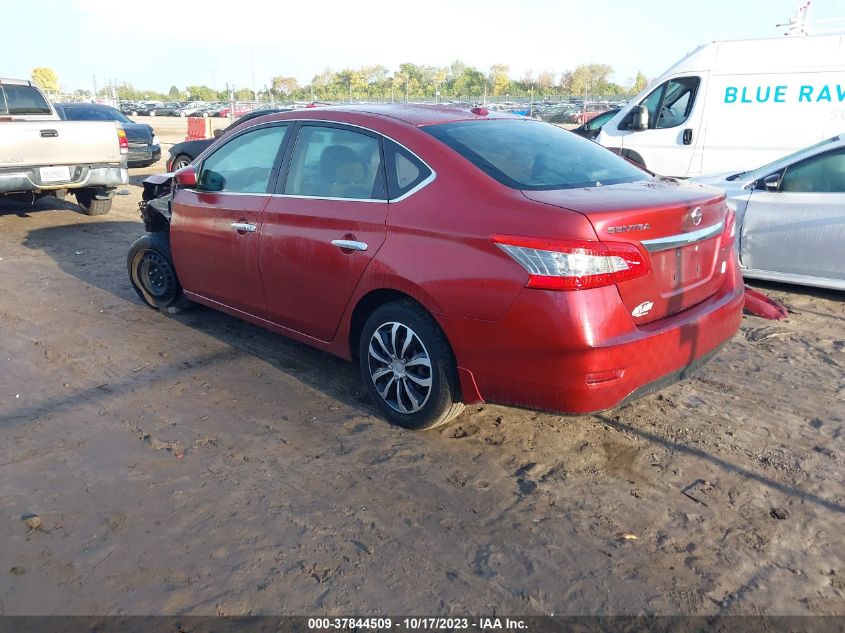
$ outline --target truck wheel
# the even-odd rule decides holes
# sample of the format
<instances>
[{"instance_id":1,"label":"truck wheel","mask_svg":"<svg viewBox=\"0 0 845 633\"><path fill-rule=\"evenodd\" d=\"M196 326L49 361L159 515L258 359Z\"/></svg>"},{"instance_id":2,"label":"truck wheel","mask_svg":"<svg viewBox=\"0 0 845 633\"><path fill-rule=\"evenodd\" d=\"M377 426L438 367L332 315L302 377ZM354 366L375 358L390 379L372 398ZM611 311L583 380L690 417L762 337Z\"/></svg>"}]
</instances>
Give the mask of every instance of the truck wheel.
<instances>
[{"instance_id":1,"label":"truck wheel","mask_svg":"<svg viewBox=\"0 0 845 633\"><path fill-rule=\"evenodd\" d=\"M193 305L184 295L172 261L168 233L149 233L137 239L130 248L127 258L127 266L131 284L138 295L149 307L177 311Z\"/></svg>"},{"instance_id":2,"label":"truck wheel","mask_svg":"<svg viewBox=\"0 0 845 633\"><path fill-rule=\"evenodd\" d=\"M363 327L359 343L359 364L368 392L384 416L392 423L408 429L419 430L429 429L446 423L458 416L464 407L460 398L454 358L445 336L432 316L418 304L410 300L402 300L381 305L370 315Z\"/></svg>"},{"instance_id":3,"label":"truck wheel","mask_svg":"<svg viewBox=\"0 0 845 633\"><path fill-rule=\"evenodd\" d=\"M98 198L94 191L87 189L80 189L75 192L77 203L82 209L85 214L91 216L95 216L107 214L110 210L112 203L111 197L104 199Z\"/></svg>"}]
</instances>

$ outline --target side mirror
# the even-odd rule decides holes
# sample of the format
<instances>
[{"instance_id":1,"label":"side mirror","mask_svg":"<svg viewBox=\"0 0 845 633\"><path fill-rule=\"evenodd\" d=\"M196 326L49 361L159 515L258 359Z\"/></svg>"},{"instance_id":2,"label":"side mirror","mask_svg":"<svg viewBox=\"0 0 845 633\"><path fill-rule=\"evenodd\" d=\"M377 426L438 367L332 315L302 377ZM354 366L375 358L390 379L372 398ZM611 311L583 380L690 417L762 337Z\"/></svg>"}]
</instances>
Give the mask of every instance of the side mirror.
<instances>
[{"instance_id":1,"label":"side mirror","mask_svg":"<svg viewBox=\"0 0 845 633\"><path fill-rule=\"evenodd\" d=\"M223 134L225 130L219 129L215 129L213 132L213 137L216 139L220 138Z\"/></svg>"},{"instance_id":2,"label":"side mirror","mask_svg":"<svg viewBox=\"0 0 845 633\"><path fill-rule=\"evenodd\" d=\"M643 105L633 107L632 111L633 117L630 125L630 129L640 131L648 129L649 125L649 112L647 107Z\"/></svg>"},{"instance_id":3,"label":"side mirror","mask_svg":"<svg viewBox=\"0 0 845 633\"><path fill-rule=\"evenodd\" d=\"M192 188L197 186L197 176L196 171L193 165L188 165L175 172L174 177L177 183L181 186L187 188Z\"/></svg>"},{"instance_id":4,"label":"side mirror","mask_svg":"<svg viewBox=\"0 0 845 633\"><path fill-rule=\"evenodd\" d=\"M779 188L781 173L776 173L768 176L763 179L762 182L766 191L773 192L777 192Z\"/></svg>"}]
</instances>

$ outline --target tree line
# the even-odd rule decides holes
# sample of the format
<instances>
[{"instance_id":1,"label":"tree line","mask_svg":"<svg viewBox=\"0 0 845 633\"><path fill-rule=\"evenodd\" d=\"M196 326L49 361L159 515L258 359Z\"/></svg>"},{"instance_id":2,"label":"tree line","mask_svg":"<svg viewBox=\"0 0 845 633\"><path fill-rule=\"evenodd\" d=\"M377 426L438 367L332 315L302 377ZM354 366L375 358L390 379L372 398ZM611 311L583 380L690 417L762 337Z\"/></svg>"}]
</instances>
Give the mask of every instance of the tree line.
<instances>
[{"instance_id":1,"label":"tree line","mask_svg":"<svg viewBox=\"0 0 845 633\"><path fill-rule=\"evenodd\" d=\"M138 89L126 82L115 86L116 96L122 100L177 100L228 101L231 96L240 101L255 99L281 101L333 101L366 100L463 99L472 100L484 97L509 98L565 96L616 97L636 94L646 86L647 80L642 71L625 85L612 81L613 68L605 64L583 64L570 71L561 72L545 71L534 74L530 70L517 79L513 78L506 64L493 64L487 73L459 61L443 67L402 63L393 73L384 65L367 66L336 71L328 68L314 76L309 84L301 85L294 77L282 75L274 76L265 84L253 88L243 87L218 90L205 85L188 85L183 90L174 85L167 93ZM33 80L40 85L46 84L57 90L58 79L50 69L33 69Z\"/></svg>"}]
</instances>

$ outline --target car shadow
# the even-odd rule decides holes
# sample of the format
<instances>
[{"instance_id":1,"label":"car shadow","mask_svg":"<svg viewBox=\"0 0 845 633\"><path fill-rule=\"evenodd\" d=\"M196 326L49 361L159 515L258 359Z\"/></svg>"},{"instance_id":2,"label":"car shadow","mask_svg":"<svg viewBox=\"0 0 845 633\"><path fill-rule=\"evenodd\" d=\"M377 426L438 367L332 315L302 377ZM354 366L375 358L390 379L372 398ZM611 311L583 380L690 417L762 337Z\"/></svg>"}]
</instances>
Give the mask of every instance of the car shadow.
<instances>
[{"instance_id":1,"label":"car shadow","mask_svg":"<svg viewBox=\"0 0 845 633\"><path fill-rule=\"evenodd\" d=\"M200 305L180 313L169 315L161 314L162 318L173 318L186 326L213 337L230 348L235 355L248 354L288 372L299 380L354 409L371 413L376 412L360 379L355 365L324 352L292 340L218 311ZM93 227L89 224L73 224L36 229L29 232L24 242L27 248L40 251L50 256L63 271L122 300L137 305L139 310L149 310L136 295L128 279L125 263L129 245L144 232L138 223L123 221L108 221ZM92 231L101 237L95 253L91 248ZM111 384L112 393L120 388L120 384ZM214 359L198 359L200 363L210 362ZM127 386L132 384L131 377L127 382Z\"/></svg>"}]
</instances>

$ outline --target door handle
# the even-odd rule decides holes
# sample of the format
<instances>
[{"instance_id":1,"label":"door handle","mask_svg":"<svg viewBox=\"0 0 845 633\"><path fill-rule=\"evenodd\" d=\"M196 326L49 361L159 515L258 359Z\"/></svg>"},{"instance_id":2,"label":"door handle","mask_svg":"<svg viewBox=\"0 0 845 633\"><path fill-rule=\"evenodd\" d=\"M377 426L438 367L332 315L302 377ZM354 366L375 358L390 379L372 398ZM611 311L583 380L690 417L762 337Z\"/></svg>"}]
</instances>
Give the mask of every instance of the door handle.
<instances>
[{"instance_id":1,"label":"door handle","mask_svg":"<svg viewBox=\"0 0 845 633\"><path fill-rule=\"evenodd\" d=\"M692 144L693 134L693 130L689 128L684 129L682 138L683 144L688 145Z\"/></svg>"},{"instance_id":2,"label":"door handle","mask_svg":"<svg viewBox=\"0 0 845 633\"><path fill-rule=\"evenodd\" d=\"M240 232L242 231L251 233L256 231L256 225L246 222L232 222L230 226L236 230Z\"/></svg>"},{"instance_id":3,"label":"door handle","mask_svg":"<svg viewBox=\"0 0 845 633\"><path fill-rule=\"evenodd\" d=\"M340 248L343 250L364 251L368 250L368 244L360 241L339 239L340 240L332 240L331 244Z\"/></svg>"}]
</instances>

